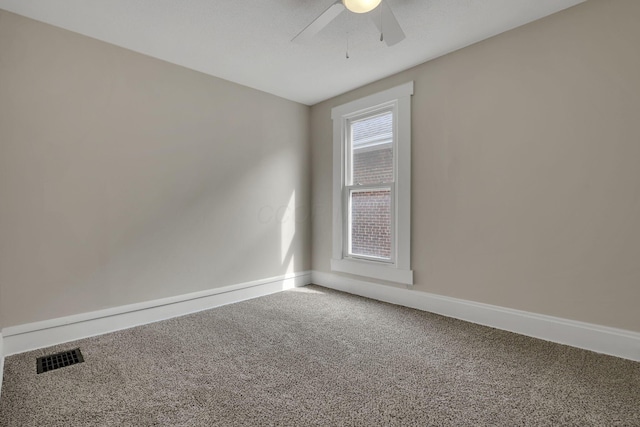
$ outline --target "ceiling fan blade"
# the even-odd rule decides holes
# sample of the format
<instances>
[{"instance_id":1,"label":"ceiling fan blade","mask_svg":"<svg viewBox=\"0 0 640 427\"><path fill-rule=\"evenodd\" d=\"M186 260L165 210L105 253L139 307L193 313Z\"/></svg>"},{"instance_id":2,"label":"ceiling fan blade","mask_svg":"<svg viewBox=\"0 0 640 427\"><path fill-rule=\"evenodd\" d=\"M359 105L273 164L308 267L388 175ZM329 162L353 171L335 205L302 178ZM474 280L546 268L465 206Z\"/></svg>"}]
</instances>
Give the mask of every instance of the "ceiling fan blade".
<instances>
[{"instance_id":1,"label":"ceiling fan blade","mask_svg":"<svg viewBox=\"0 0 640 427\"><path fill-rule=\"evenodd\" d=\"M383 34L383 38L387 45L388 46L392 46L405 39L406 36L388 4L383 0L377 8L381 10L375 10L369 15L377 27L379 31Z\"/></svg>"},{"instance_id":2,"label":"ceiling fan blade","mask_svg":"<svg viewBox=\"0 0 640 427\"><path fill-rule=\"evenodd\" d=\"M297 35L291 41L304 41L314 36L318 33L342 12L346 9L345 8L341 0L339 0L334 3Z\"/></svg>"}]
</instances>

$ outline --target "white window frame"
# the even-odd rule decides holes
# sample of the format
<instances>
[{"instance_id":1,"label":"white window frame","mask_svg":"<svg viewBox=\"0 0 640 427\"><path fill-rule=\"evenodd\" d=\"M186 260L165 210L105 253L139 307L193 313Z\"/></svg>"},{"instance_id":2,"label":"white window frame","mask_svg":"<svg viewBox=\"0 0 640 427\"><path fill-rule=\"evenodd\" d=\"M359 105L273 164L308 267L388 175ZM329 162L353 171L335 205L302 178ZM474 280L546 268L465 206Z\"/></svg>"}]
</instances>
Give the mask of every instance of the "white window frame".
<instances>
[{"instance_id":1,"label":"white window frame","mask_svg":"<svg viewBox=\"0 0 640 427\"><path fill-rule=\"evenodd\" d=\"M346 273L409 285L413 285L413 272L410 267L411 205L411 99L414 89L413 81L336 107L332 108L333 132L333 239L331 267L332 271ZM386 109L391 110L394 115L393 141L395 178L391 189L392 199L392 252L391 260L375 260L371 258L351 256L347 254L348 236L348 188L345 184L345 173L349 142L349 121L373 112L378 112ZM370 185L374 189L380 186Z\"/></svg>"}]
</instances>

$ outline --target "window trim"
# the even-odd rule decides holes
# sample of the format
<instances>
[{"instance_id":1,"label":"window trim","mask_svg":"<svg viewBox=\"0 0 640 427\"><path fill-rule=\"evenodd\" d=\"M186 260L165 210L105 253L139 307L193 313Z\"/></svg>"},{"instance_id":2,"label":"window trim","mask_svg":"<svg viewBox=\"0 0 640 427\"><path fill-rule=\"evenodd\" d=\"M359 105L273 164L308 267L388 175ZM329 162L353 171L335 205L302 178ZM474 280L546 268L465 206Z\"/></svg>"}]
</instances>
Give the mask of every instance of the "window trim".
<instances>
[{"instance_id":1,"label":"window trim","mask_svg":"<svg viewBox=\"0 0 640 427\"><path fill-rule=\"evenodd\" d=\"M411 97L414 91L414 82L407 83L333 108L331 116L333 121L333 238L331 267L333 271L341 272L409 285L413 285L413 272L410 267L411 171ZM345 207L348 195L345 179L346 152L348 141L349 120L393 105L394 117L394 134L396 138L394 146L394 160L395 174L392 195L392 213L393 257L392 262L349 257L345 245L347 220Z\"/></svg>"}]
</instances>

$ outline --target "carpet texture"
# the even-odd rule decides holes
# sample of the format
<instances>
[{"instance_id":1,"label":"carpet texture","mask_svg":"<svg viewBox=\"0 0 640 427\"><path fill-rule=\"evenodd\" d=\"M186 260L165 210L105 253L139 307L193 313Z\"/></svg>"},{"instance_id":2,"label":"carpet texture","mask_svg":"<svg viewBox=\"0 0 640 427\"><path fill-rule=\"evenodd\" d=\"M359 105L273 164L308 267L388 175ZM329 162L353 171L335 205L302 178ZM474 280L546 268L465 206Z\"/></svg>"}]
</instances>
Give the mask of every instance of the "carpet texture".
<instances>
[{"instance_id":1,"label":"carpet texture","mask_svg":"<svg viewBox=\"0 0 640 427\"><path fill-rule=\"evenodd\" d=\"M419 311L386 304L314 286L310 286L156 323L6 358L0 410L0 426L291 426L326 425L347 426L397 425L420 426L640 426L640 363L580 350ZM84 363L36 375L36 357L78 347L84 352Z\"/></svg>"}]
</instances>

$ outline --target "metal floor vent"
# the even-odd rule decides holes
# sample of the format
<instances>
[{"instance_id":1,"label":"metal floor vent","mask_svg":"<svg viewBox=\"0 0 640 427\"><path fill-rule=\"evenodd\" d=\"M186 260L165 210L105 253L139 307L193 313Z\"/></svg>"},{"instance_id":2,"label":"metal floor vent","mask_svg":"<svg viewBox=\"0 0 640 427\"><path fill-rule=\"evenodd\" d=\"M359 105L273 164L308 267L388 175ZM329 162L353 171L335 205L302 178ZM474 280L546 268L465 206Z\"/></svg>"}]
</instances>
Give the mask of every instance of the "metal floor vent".
<instances>
[{"instance_id":1,"label":"metal floor vent","mask_svg":"<svg viewBox=\"0 0 640 427\"><path fill-rule=\"evenodd\" d=\"M79 348L72 350L41 357L37 359L37 373L39 374L75 364L84 362L82 354Z\"/></svg>"}]
</instances>

